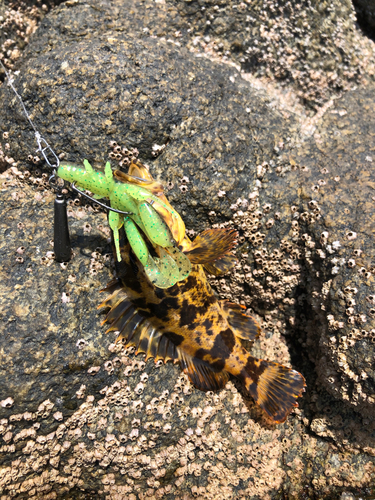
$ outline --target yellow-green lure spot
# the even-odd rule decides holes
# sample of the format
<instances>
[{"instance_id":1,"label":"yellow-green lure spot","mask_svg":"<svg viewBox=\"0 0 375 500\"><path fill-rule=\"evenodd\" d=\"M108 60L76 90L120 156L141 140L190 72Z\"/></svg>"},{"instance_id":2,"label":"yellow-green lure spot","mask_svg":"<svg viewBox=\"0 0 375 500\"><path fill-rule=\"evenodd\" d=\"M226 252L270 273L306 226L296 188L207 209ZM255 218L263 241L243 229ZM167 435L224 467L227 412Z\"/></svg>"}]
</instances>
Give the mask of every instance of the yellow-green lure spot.
<instances>
[{"instance_id":1,"label":"yellow-green lure spot","mask_svg":"<svg viewBox=\"0 0 375 500\"><path fill-rule=\"evenodd\" d=\"M192 268L191 266L191 262L187 256L182 252L181 252L177 246L173 246L175 247L168 248L168 252L172 255L175 262L178 268L179 272L179 276L176 282L181 281L187 278L190 273Z\"/></svg>"},{"instance_id":2,"label":"yellow-green lure spot","mask_svg":"<svg viewBox=\"0 0 375 500\"><path fill-rule=\"evenodd\" d=\"M109 199L111 207L124 212L133 212L129 217L112 211L109 212L109 224L113 232L117 261L121 261L119 230L123 226L133 251L144 267L146 273L151 281L159 288L167 288L184 279L188 276L191 270L190 261L177 247L170 230L159 214L152 207L147 200L152 200L162 206L170 213L177 218L178 214L155 195L142 186L134 184L115 181L109 162L106 163L104 172L95 171L86 159L84 162L84 168L76 165L62 164L58 167L57 175L68 182L74 183L79 187L91 191L96 199L104 197ZM138 228L142 230L153 245L159 247L159 257L154 258L150 255L146 244ZM168 248L169 253L162 249Z\"/></svg>"},{"instance_id":3,"label":"yellow-green lure spot","mask_svg":"<svg viewBox=\"0 0 375 500\"><path fill-rule=\"evenodd\" d=\"M172 257L161 248L160 249L160 258L152 258L150 254L148 265L144 268L147 276L154 285L158 287L163 289L168 288L172 286L178 281L179 273L178 268L175 262Z\"/></svg>"}]
</instances>

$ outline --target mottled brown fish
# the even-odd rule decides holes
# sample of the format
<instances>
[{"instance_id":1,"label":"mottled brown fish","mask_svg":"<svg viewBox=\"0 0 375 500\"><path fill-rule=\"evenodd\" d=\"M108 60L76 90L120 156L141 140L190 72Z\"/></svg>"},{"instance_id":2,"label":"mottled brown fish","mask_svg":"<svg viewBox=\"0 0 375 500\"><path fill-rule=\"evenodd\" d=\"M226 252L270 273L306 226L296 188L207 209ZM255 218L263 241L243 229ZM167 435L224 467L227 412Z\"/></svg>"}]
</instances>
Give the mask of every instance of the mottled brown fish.
<instances>
[{"instance_id":1,"label":"mottled brown fish","mask_svg":"<svg viewBox=\"0 0 375 500\"><path fill-rule=\"evenodd\" d=\"M231 374L240 379L257 404L277 423L284 422L292 408L298 406L296 399L304 392L305 382L304 377L296 371L277 363L254 358L243 346L240 339L253 340L259 335L260 329L254 318L244 315L244 307L224 301L217 300L206 278L203 265L216 274L227 271L233 265L234 257L229 254L235 243L237 234L234 230L217 229L205 231L192 242L186 237L182 226L174 231L174 236L192 263L192 270L188 278L167 289L155 288L148 279L140 262L133 253L122 229L120 245L122 261L115 264L118 278L105 289L111 295L98 307L111 307L104 321L110 324L109 331L119 331L118 340L136 347L136 353L146 353L146 359L153 357L158 360L179 362L182 369L197 388L204 391L220 389L224 387ZM139 163L130 166L129 174L153 180L147 169Z\"/></svg>"}]
</instances>

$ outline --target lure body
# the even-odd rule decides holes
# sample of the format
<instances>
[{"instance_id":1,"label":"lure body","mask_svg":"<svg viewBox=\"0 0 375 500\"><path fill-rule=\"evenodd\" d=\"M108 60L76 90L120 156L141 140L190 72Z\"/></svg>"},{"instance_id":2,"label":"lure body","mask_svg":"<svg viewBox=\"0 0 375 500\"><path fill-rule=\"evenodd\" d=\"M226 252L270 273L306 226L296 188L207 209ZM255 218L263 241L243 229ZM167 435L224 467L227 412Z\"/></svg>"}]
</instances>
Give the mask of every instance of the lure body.
<instances>
[{"instance_id":1,"label":"lure body","mask_svg":"<svg viewBox=\"0 0 375 500\"><path fill-rule=\"evenodd\" d=\"M62 178L94 193L96 200L105 197L110 200L111 207L126 212L132 212L129 216L110 211L108 219L114 236L117 260L121 260L119 244L119 230L125 223L125 229L133 251L144 267L147 275L154 285L160 288L166 288L187 277L191 269L190 261L178 248L172 233L164 219L168 220L170 224L181 228L181 219L179 215L168 203L163 201L160 195L163 189L160 183L149 181L124 174L125 180L119 175L120 181L115 180L109 163L106 164L104 173L93 169L87 160L84 160L84 168L76 165L61 164L58 169L57 174ZM143 232L150 244L145 243ZM151 206L149 200L155 205L156 209ZM169 253L161 249L168 248ZM160 210L163 216L156 211ZM175 264L177 258L179 265Z\"/></svg>"},{"instance_id":2,"label":"lure body","mask_svg":"<svg viewBox=\"0 0 375 500\"><path fill-rule=\"evenodd\" d=\"M157 290L146 277L144 269L139 260L135 258L125 234L122 229L120 236L121 261L116 262L117 279L106 288L111 294L99 307L111 307L104 322L110 323L109 331L119 331L118 340L136 347L136 354L142 352L146 354L146 358L153 357L158 360L179 362L182 369L196 387L202 390L216 390L224 387L231 374L240 379L253 398L275 422L283 422L293 407L298 406L296 399L304 392L305 381L300 373L277 363L254 358L243 346L240 339L254 340L260 332L259 326L254 319L244 314L241 306L217 300L207 280L202 264L213 269L227 271L234 262L227 253L233 247L236 233L218 229L205 231L192 242L186 236L180 244L193 263L192 270L188 278L166 289ZM138 164L138 175L143 173Z\"/></svg>"},{"instance_id":3,"label":"lure body","mask_svg":"<svg viewBox=\"0 0 375 500\"><path fill-rule=\"evenodd\" d=\"M71 183L75 183L84 189L86 189L94 193L99 199L103 197L109 197L114 185L114 181L113 177L109 176L107 171L104 173L95 171L86 159L84 162L85 169L78 165L74 165L60 164L57 172L58 176Z\"/></svg>"}]
</instances>

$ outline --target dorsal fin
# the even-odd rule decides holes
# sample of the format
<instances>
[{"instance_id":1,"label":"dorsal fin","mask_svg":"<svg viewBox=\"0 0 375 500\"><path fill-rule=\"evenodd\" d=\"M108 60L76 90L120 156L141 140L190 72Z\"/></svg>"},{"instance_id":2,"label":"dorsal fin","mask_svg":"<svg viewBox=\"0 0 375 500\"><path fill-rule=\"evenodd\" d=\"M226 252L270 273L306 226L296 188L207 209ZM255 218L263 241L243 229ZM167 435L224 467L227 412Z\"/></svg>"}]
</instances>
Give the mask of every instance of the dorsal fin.
<instances>
[{"instance_id":1,"label":"dorsal fin","mask_svg":"<svg viewBox=\"0 0 375 500\"><path fill-rule=\"evenodd\" d=\"M121 341L127 346L134 346L136 350L135 354L142 353L146 354L146 360L151 357L155 357L155 362L159 360L178 362L178 355L175 345L156 329L150 323L145 317L141 315L129 300L120 282L111 282L104 291L112 292L99 307L111 307L103 322L107 322L110 326L106 332L119 330L119 332L116 342Z\"/></svg>"},{"instance_id":2,"label":"dorsal fin","mask_svg":"<svg viewBox=\"0 0 375 500\"><path fill-rule=\"evenodd\" d=\"M113 331L120 330L121 325L125 322L129 320L134 314L134 309L129 301L126 299L113 306L106 316L102 323L103 326L106 322L110 325L106 332L107 333Z\"/></svg>"},{"instance_id":3,"label":"dorsal fin","mask_svg":"<svg viewBox=\"0 0 375 500\"><path fill-rule=\"evenodd\" d=\"M231 251L236 244L238 233L232 229L219 228L215 229L206 229L201 233L191 242L185 240L183 243L183 250L193 264L207 264L218 260Z\"/></svg>"},{"instance_id":4,"label":"dorsal fin","mask_svg":"<svg viewBox=\"0 0 375 500\"><path fill-rule=\"evenodd\" d=\"M232 270L238 259L233 255L229 254L224 256L223 257L212 262L204 265L205 270L210 274L216 276L220 276L226 274Z\"/></svg>"},{"instance_id":5,"label":"dorsal fin","mask_svg":"<svg viewBox=\"0 0 375 500\"><path fill-rule=\"evenodd\" d=\"M132 159L128 169L128 174L133 176L147 180L153 181L154 180L150 172L149 173L149 168L138 160L136 160Z\"/></svg>"},{"instance_id":6,"label":"dorsal fin","mask_svg":"<svg viewBox=\"0 0 375 500\"><path fill-rule=\"evenodd\" d=\"M123 298L124 293L125 297L126 297L124 290L119 287L119 282L117 278L114 278L108 283L106 287L100 290L100 292L106 292L111 293L105 299L97 308L98 309L105 307L112 307L116 300L120 302ZM121 289L123 293L121 295Z\"/></svg>"},{"instance_id":7,"label":"dorsal fin","mask_svg":"<svg viewBox=\"0 0 375 500\"><path fill-rule=\"evenodd\" d=\"M227 301L223 300L221 303L222 308L227 316L227 320L230 325L234 331L234 334L238 337L242 339L250 341L254 341L259 335L261 331L259 323L252 317L245 314L246 309L244 306Z\"/></svg>"},{"instance_id":8,"label":"dorsal fin","mask_svg":"<svg viewBox=\"0 0 375 500\"><path fill-rule=\"evenodd\" d=\"M208 364L204 361L197 358L194 358L177 348L178 355L182 371L186 374L193 385L203 391L215 391L223 388L229 379L229 373L224 371L216 371Z\"/></svg>"},{"instance_id":9,"label":"dorsal fin","mask_svg":"<svg viewBox=\"0 0 375 500\"><path fill-rule=\"evenodd\" d=\"M144 179L140 177L128 174L119 170L115 170L114 175L115 179L121 182L126 183L134 184L143 187L149 191L153 194L158 195L163 193L164 189L163 185L159 182L154 180L150 180Z\"/></svg>"}]
</instances>

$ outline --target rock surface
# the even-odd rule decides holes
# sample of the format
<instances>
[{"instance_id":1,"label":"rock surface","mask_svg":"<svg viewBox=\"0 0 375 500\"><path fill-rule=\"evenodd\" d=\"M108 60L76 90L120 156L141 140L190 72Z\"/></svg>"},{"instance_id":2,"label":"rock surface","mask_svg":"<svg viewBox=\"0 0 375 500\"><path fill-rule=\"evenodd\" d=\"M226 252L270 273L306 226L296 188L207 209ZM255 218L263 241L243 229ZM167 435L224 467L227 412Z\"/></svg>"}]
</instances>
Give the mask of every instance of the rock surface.
<instances>
[{"instance_id":1,"label":"rock surface","mask_svg":"<svg viewBox=\"0 0 375 500\"><path fill-rule=\"evenodd\" d=\"M357 19L351 0L313 0L309 3L274 0L259 0L244 2L226 2L196 1L185 2L171 1L181 14L183 20L188 20L191 27L187 43L199 51L234 61L257 78L270 79L293 88L296 94L309 106L317 108L340 91L347 90L357 83L373 77L375 67L372 60L374 51L373 44L363 37L356 24ZM371 12L371 2L367 2L367 12ZM182 40L186 39L182 25Z\"/></svg>"},{"instance_id":2,"label":"rock surface","mask_svg":"<svg viewBox=\"0 0 375 500\"><path fill-rule=\"evenodd\" d=\"M374 238L373 189L373 84L351 91L316 118L314 135L307 137L297 118L285 117L266 96L241 79L236 69L199 58L161 37L175 26L170 20L177 13L175 8L140 2L122 13L118 4L67 2L47 16L33 38L16 84L43 135L65 159L78 162L85 158L100 166L108 159L110 141L139 150L141 160L153 160L152 172L168 183L168 196L185 220L191 235L212 223L235 227L240 231L239 264L231 276L211 281L221 297L243 303L260 315L263 332L253 351L257 356L293 365L306 376L308 388L298 410L280 427L267 422L234 379L219 394L203 394L192 387L172 364L159 367L113 345L114 335L105 336L96 307L102 299L98 292L112 277L105 215L75 204L69 207L75 257L66 267L56 264L51 257L52 197L44 177L33 168L25 172L25 160L34 150L34 139L14 97L4 85L0 90L7 111L0 119L2 146L19 164L3 173L1 196L1 305L6 334L1 337L0 410L1 449L0 490L5 497L69 498L147 498L195 498L330 498L352 488L370 496L375 474L374 380ZM159 14L159 34L142 31L142 8ZM167 144L161 156L154 160L155 146ZM135 22L132 31L127 28L130 18Z\"/></svg>"},{"instance_id":3,"label":"rock surface","mask_svg":"<svg viewBox=\"0 0 375 500\"><path fill-rule=\"evenodd\" d=\"M352 0L357 12L358 20L368 33L372 39L374 38L375 22L375 4L374 0Z\"/></svg>"},{"instance_id":4,"label":"rock surface","mask_svg":"<svg viewBox=\"0 0 375 500\"><path fill-rule=\"evenodd\" d=\"M305 225L305 233L315 244L306 260L311 281L308 295L312 298L311 305L316 314L316 323L307 336L308 345L316 345L316 328L320 330L319 347L314 356L319 379L331 393L349 402L370 418L374 415L375 391L374 365L375 329L375 303L374 288L375 255L374 251L375 223L374 207L375 197L374 169L375 153L374 136L375 122L372 110L374 102L374 86L348 92L322 119L312 141L296 149L296 161L310 170L302 177L303 187L299 209L301 213L300 221ZM309 217L315 217L318 209L322 217L317 221L310 222ZM323 294L319 299L316 295L316 291ZM319 317L325 316L323 323Z\"/></svg>"},{"instance_id":5,"label":"rock surface","mask_svg":"<svg viewBox=\"0 0 375 500\"><path fill-rule=\"evenodd\" d=\"M91 36L114 29L125 32L137 32L140 37L146 35L168 40L204 56L234 63L265 83L271 79L285 87L293 88L295 94L309 107L316 108L340 92L374 77L374 44L363 36L357 25L356 13L350 0L313 0L309 3L268 0L260 0L236 3L232 1L218 3L204 0L179 1L174 0L160 1L156 6L150 1L127 0L125 6L122 0L104 0L93 2L68 1L63 10L60 24L59 12L55 9L52 23L44 22L48 29L45 40L40 39L40 44L60 42L70 32L78 37ZM18 30L11 30L11 40L16 40L22 30L28 35L34 31L35 22L42 14L36 6L22 18L13 11L8 15L7 30L14 16ZM356 0L355 3L370 25L373 21L373 2ZM66 25L66 7L71 8L71 18ZM4 52L10 64L14 64L12 53ZM16 42L5 47L20 52ZM102 18L102 24L98 25L96 19L99 12ZM59 4L59 0L49 1L48 5ZM28 41L21 38L21 45Z\"/></svg>"},{"instance_id":6,"label":"rock surface","mask_svg":"<svg viewBox=\"0 0 375 500\"><path fill-rule=\"evenodd\" d=\"M308 364L304 362L304 372L309 381L307 393L299 409L282 425L271 424L250 400L241 386L234 379L219 394L196 391L173 364L157 366L128 350L119 350L113 343L115 334L104 336L96 306L101 300L98 290L111 276L105 260L107 242L102 214L94 214L83 207L71 206L70 216L74 258L65 266L58 265L50 257L52 201L48 191L37 192L16 175L7 172L3 177L1 196L3 240L1 250L3 286L1 290L2 321L7 327L1 350L6 372L1 374L1 449L0 487L3 498L119 498L204 498L220 499L237 498L312 498L317 494L326 499L354 487L369 493L375 472L374 458L375 444L369 432L370 424L333 400L319 387L313 385L313 374L307 372ZM285 330L278 321L262 321L263 332L253 349L254 354L287 363L291 362L282 334Z\"/></svg>"}]
</instances>

